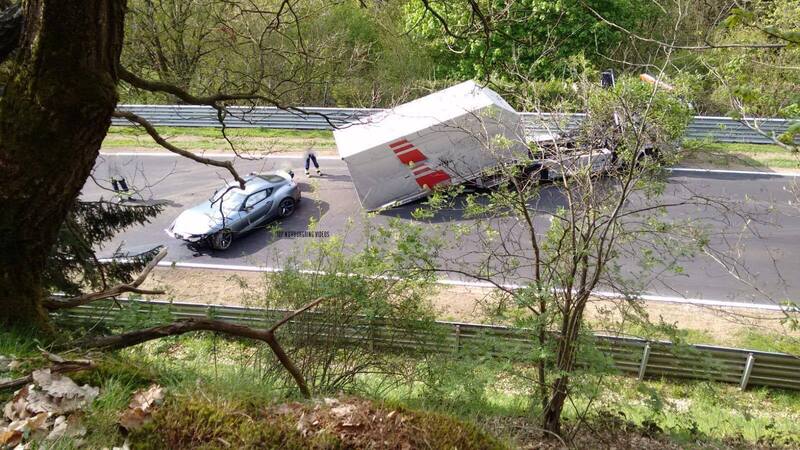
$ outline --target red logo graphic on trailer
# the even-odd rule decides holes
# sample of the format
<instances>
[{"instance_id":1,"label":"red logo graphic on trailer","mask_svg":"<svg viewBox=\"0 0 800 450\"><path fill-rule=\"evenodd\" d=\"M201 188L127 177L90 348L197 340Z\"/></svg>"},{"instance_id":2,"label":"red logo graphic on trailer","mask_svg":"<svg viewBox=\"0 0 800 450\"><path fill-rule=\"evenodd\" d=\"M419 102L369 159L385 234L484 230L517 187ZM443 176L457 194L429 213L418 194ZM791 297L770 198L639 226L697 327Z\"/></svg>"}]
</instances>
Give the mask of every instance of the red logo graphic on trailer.
<instances>
[{"instance_id":1,"label":"red logo graphic on trailer","mask_svg":"<svg viewBox=\"0 0 800 450\"><path fill-rule=\"evenodd\" d=\"M433 170L422 162L428 159L423 153L405 139L401 139L388 145L395 154L401 163L410 167L420 187L432 188L441 183L450 181L450 177L446 172L439 170Z\"/></svg>"}]
</instances>

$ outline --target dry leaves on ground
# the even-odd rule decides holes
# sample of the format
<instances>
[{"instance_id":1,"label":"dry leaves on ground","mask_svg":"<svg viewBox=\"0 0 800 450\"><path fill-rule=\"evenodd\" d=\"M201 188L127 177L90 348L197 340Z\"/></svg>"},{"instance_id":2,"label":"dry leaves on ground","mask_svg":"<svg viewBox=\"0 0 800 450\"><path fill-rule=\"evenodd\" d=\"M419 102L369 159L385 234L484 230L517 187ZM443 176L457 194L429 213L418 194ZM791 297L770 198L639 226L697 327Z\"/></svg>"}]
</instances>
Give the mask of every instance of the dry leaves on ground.
<instances>
[{"instance_id":1,"label":"dry leaves on ground","mask_svg":"<svg viewBox=\"0 0 800 450\"><path fill-rule=\"evenodd\" d=\"M124 429L130 431L140 428L150 419L153 408L161 404L164 398L164 388L158 385L154 384L145 389L135 392L127 410L122 413L118 422Z\"/></svg>"},{"instance_id":2,"label":"dry leaves on ground","mask_svg":"<svg viewBox=\"0 0 800 450\"><path fill-rule=\"evenodd\" d=\"M274 412L279 415L287 415L297 417L296 428L302 435L308 437L319 434L328 433L335 435L351 448L372 448L370 447L410 450L414 445L408 434L413 432L409 423L410 417L400 411L377 408L368 401L357 399L340 399L326 398L312 407L298 403L280 405Z\"/></svg>"},{"instance_id":3,"label":"dry leaves on ground","mask_svg":"<svg viewBox=\"0 0 800 450\"><path fill-rule=\"evenodd\" d=\"M78 437L86 434L86 429L81 425L82 409L88 406L99 394L99 389L88 385L80 386L68 377L57 373L51 373L50 369L43 369L32 372L33 382L16 391L13 397L3 408L3 416L0 420L0 448L14 448L21 445L23 441L30 442L58 439L64 437Z\"/></svg>"}]
</instances>

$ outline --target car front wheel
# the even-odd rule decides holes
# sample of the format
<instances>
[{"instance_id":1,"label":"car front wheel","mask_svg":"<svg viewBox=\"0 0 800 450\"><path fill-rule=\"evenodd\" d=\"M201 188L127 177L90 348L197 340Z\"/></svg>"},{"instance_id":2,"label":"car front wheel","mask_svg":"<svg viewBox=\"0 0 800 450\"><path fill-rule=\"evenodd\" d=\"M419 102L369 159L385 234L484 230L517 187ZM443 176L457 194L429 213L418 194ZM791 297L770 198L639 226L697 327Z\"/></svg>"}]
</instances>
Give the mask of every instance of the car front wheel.
<instances>
[{"instance_id":1,"label":"car front wheel","mask_svg":"<svg viewBox=\"0 0 800 450\"><path fill-rule=\"evenodd\" d=\"M211 237L211 246L216 250L225 250L229 248L232 243L233 239L233 233L228 229L223 229L216 233Z\"/></svg>"},{"instance_id":2,"label":"car front wheel","mask_svg":"<svg viewBox=\"0 0 800 450\"><path fill-rule=\"evenodd\" d=\"M294 213L296 206L296 202L293 198L289 197L282 200L279 205L279 213L281 218L285 218L290 216Z\"/></svg>"}]
</instances>

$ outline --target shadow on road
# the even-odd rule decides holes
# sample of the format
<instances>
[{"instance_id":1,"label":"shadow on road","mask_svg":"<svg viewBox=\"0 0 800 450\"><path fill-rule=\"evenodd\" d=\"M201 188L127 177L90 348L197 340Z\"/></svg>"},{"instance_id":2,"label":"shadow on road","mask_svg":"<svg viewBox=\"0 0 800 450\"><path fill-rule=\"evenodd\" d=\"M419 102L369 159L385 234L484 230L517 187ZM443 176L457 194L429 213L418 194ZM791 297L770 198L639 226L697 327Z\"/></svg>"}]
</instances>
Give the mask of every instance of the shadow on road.
<instances>
[{"instance_id":1,"label":"shadow on road","mask_svg":"<svg viewBox=\"0 0 800 450\"><path fill-rule=\"evenodd\" d=\"M323 201L304 198L300 203L295 213L290 217L281 221L274 221L265 227L261 227L250 232L236 237L230 247L224 251L218 251L208 248L201 249L195 256L210 256L216 259L225 260L234 260L253 255L267 248L275 247L275 252L285 251L292 241L297 240L294 236L300 233L309 231L309 224L312 220L317 223L330 209L329 203Z\"/></svg>"},{"instance_id":2,"label":"shadow on road","mask_svg":"<svg viewBox=\"0 0 800 450\"><path fill-rule=\"evenodd\" d=\"M472 215L468 217L466 211L468 193L457 197L452 201L450 206L439 210L432 217L423 219L429 223L440 223L478 219L487 219L489 216L478 216ZM566 199L562 191L554 185L546 185L540 190L538 198L529 202L530 209L535 210L539 213L553 213L559 208L567 205ZM427 199L421 199L411 203L379 212L382 216L414 220L412 215L414 211L420 208L426 208ZM490 201L486 196L479 195L476 202L484 206Z\"/></svg>"}]
</instances>

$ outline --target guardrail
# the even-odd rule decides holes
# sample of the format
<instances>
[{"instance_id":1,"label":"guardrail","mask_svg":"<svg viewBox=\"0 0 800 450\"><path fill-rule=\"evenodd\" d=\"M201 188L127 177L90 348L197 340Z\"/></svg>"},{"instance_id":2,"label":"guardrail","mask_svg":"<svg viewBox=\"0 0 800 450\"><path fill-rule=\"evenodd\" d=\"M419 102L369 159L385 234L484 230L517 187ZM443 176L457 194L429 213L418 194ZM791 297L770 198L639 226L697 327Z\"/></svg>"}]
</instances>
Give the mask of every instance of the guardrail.
<instances>
[{"instance_id":1,"label":"guardrail","mask_svg":"<svg viewBox=\"0 0 800 450\"><path fill-rule=\"evenodd\" d=\"M237 128L259 128L313 130L329 130L363 120L367 117L383 110L379 109L334 108L321 108L311 107L288 111L272 107L229 107L224 122L226 127ZM192 127L220 127L216 109L206 106L162 105L119 105L118 109L132 112L159 126ZM725 117L695 116L687 128L686 137L692 139L709 139L721 142L770 144L770 140L735 119ZM578 124L584 115L575 114L521 113L527 131L542 132L547 130L572 129ZM792 121L780 119L757 118L747 120L756 122L763 131L779 135L787 130ZM124 119L114 118L111 123L119 126L132 125Z\"/></svg>"},{"instance_id":2,"label":"guardrail","mask_svg":"<svg viewBox=\"0 0 800 450\"><path fill-rule=\"evenodd\" d=\"M677 345L664 341L650 341L634 338L595 334L595 347L608 357L614 368L623 373L643 378L686 378L738 384L742 390L750 386L763 386L796 390L800 390L800 358L787 354L702 345ZM433 352L457 355L461 353L478 352L531 357L533 348L533 334L531 330L491 325L437 321L431 326L401 327L389 320L365 319L345 324L332 324L316 312L307 312L292 322L314 328L319 336L342 339L352 344L366 345L392 350ZM155 301L117 300L96 303L54 313L58 320L75 323L120 322L131 316L131 310L139 312L135 317L155 317L163 320L208 317L245 325L265 327L284 315L287 311L231 306Z\"/></svg>"}]
</instances>

